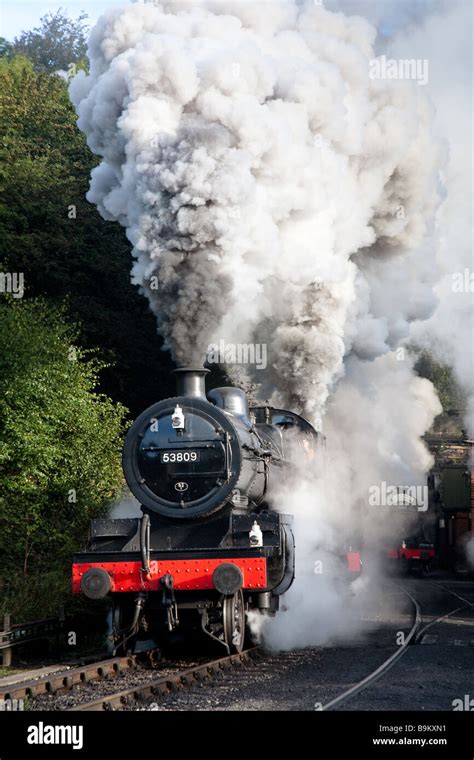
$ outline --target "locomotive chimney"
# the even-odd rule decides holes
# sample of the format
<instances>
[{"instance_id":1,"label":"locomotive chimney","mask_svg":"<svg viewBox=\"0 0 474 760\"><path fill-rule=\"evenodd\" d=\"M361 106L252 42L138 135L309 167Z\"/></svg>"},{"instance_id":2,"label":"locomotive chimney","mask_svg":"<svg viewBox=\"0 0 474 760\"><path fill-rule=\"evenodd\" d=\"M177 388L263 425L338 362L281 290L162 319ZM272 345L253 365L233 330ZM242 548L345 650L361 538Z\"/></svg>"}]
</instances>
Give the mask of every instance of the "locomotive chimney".
<instances>
[{"instance_id":1,"label":"locomotive chimney","mask_svg":"<svg viewBox=\"0 0 474 760\"><path fill-rule=\"evenodd\" d=\"M193 398L200 398L206 400L205 383L205 375L211 371L202 367L196 368L191 368L185 367L175 369L174 373L177 379L177 395Z\"/></svg>"}]
</instances>

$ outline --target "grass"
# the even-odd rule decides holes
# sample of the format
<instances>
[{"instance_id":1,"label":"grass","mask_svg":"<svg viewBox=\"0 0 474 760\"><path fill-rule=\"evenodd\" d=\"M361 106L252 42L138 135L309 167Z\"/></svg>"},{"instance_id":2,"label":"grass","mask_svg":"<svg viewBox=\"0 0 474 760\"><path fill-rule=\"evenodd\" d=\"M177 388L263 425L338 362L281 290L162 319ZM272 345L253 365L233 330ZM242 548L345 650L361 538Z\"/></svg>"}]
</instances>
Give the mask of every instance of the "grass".
<instances>
[{"instance_id":1,"label":"grass","mask_svg":"<svg viewBox=\"0 0 474 760\"><path fill-rule=\"evenodd\" d=\"M0 665L0 678L7 676L14 675L21 672L21 671L15 668L11 667L7 667Z\"/></svg>"}]
</instances>

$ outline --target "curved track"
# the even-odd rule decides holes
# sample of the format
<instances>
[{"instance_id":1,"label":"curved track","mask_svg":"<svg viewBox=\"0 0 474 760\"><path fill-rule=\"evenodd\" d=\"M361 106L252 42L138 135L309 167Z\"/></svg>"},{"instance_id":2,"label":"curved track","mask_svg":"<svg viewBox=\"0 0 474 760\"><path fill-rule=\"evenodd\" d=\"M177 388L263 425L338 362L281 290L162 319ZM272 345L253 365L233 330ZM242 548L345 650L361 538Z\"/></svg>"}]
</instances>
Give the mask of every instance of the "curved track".
<instances>
[{"instance_id":1,"label":"curved track","mask_svg":"<svg viewBox=\"0 0 474 760\"><path fill-rule=\"evenodd\" d=\"M34 690L27 693L40 698L32 709L43 708L77 711L128 710L139 709L154 697L161 696L167 709L187 709L186 687L209 684L206 697L214 690L214 678L219 681L219 675L228 672L224 688L234 691L243 684L244 692L240 691L238 698L244 706L248 697L252 701L252 685L258 674L252 675L257 657L263 668L268 666L268 655L259 647L254 647L241 653L210 660L202 658L191 663L189 659L173 662L160 661L159 671L139 667L134 658L116 658L87 667L96 669L96 676L84 674L84 668L53 675L34 683ZM401 593L409 602L409 624L403 627L405 633L404 642L368 675L363 674L363 660L355 679L361 679L317 708L327 711L339 708L378 681L409 651L414 654L413 645L427 642L422 641L425 631L441 623L441 643L452 643L443 632L443 620L460 626L464 623L452 617L465 609L472 613L474 602L442 583L425 580L420 585L408 583L395 585L396 594ZM7 695L11 698L19 697L12 688ZM416 654L407 658L412 663L418 660ZM428 655L429 649L423 646L419 652ZM25 683L14 686L25 691ZM460 603L452 610L454 598ZM231 675L233 668L239 668L239 672ZM57 690L63 696L53 697ZM174 693L185 690L182 696ZM279 667L277 661L270 668ZM202 703L202 694L199 690L199 698ZM442 593L432 593L438 588ZM190 694L190 705L194 701ZM469 586L468 596L472 593ZM286 665L281 669L284 674Z\"/></svg>"},{"instance_id":2,"label":"curved track","mask_svg":"<svg viewBox=\"0 0 474 760\"><path fill-rule=\"evenodd\" d=\"M412 594L402 587L398 587L413 603L415 612L414 617L414 621L409 633L405 638L403 644L399 646L397 650L378 667L367 676L352 687L322 706L323 711L330 710L351 698L375 682L391 669L391 667L406 653L408 646L416 641L416 637L422 621L421 610L418 601L414 598Z\"/></svg>"},{"instance_id":3,"label":"curved track","mask_svg":"<svg viewBox=\"0 0 474 760\"><path fill-rule=\"evenodd\" d=\"M419 643L427 630L460 612L470 608L474 610L474 604L460 595L443 585L435 581L427 581L427 582L440 588L447 593L465 603L463 605L457 608L437 617L418 631L416 638L415 643Z\"/></svg>"},{"instance_id":4,"label":"curved track","mask_svg":"<svg viewBox=\"0 0 474 760\"><path fill-rule=\"evenodd\" d=\"M414 621L409 633L401 646L376 669L356 684L322 706L321 710L330 710L341 705L376 682L380 678L386 674L391 668L408 650L409 644L418 644L427 630L458 613L467 609L474 609L474 603L438 582L426 580L424 582L438 587L448 594L462 601L463 605L438 616L422 627L422 611L420 603L412 593L402 586L397 585L398 589L404 593L413 603L415 612Z\"/></svg>"}]
</instances>

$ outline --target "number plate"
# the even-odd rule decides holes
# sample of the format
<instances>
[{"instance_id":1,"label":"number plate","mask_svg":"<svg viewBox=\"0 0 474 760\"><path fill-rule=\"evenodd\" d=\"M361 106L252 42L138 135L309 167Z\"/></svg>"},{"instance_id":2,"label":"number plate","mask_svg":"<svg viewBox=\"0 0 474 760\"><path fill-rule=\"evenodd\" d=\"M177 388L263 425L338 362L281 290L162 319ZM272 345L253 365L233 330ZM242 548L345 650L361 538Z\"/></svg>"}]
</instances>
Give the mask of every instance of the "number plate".
<instances>
[{"instance_id":1,"label":"number plate","mask_svg":"<svg viewBox=\"0 0 474 760\"><path fill-rule=\"evenodd\" d=\"M171 464L184 463L194 463L199 461L200 456L198 451L188 450L179 451L177 450L170 451L162 452L161 451L160 458L161 463Z\"/></svg>"}]
</instances>

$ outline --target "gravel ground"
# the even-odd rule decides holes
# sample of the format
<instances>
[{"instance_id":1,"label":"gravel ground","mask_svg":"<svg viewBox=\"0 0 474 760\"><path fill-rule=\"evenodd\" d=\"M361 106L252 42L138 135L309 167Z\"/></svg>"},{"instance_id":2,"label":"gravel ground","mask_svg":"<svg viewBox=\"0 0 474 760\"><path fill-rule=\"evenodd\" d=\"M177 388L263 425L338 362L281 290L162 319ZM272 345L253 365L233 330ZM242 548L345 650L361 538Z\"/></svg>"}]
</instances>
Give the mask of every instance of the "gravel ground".
<instances>
[{"instance_id":1,"label":"gravel ground","mask_svg":"<svg viewBox=\"0 0 474 760\"><path fill-rule=\"evenodd\" d=\"M264 652L255 660L222 672L211 680L131 706L126 709L161 711L287 711L316 710L357 683L378 667L395 651L397 634L401 631L408 632L413 622L413 608L405 596L389 584L386 595L391 597L390 605L378 607L363 616L361 633L349 643L334 642L332 646L314 647L288 652L272 653ZM453 710L453 700L474 696L474 610L468 609L432 626L420 643L410 647L401 659L373 685L335 709L344 710ZM55 696L46 695L31 701L31 710L60 710L161 677L173 674L210 658L195 658L166 663L154 670L141 669L121 674L109 680L94 682L75 688L73 692ZM430 581L397 578L394 583L405 586L421 603L424 625L464 604ZM474 583L439 581L474 603Z\"/></svg>"},{"instance_id":2,"label":"gravel ground","mask_svg":"<svg viewBox=\"0 0 474 760\"><path fill-rule=\"evenodd\" d=\"M255 661L219 674L214 680L149 701L145 708L138 705L134 709L161 710L194 710L198 711L221 710L245 711L254 710L281 710L285 711L314 710L357 682L378 666L394 651L396 644L396 633L401 630L407 633L413 623L413 606L404 595L391 588L386 590L391 596L390 604L378 604L374 610L359 620L360 628L350 647L346 644L329 647L314 647L279 653L265 653Z\"/></svg>"},{"instance_id":3,"label":"gravel ground","mask_svg":"<svg viewBox=\"0 0 474 760\"><path fill-rule=\"evenodd\" d=\"M223 672L211 684L201 684L191 689L162 697L158 700L150 700L145 710L224 710L243 711L278 710L287 711L314 710L365 676L368 671L377 667L392 650L381 648L371 650L369 658L361 647L351 648L311 648L265 656L254 664Z\"/></svg>"},{"instance_id":4,"label":"gravel ground","mask_svg":"<svg viewBox=\"0 0 474 760\"><path fill-rule=\"evenodd\" d=\"M342 709L353 710L441 710L452 711L454 700L464 700L465 694L474 699L474 608L465 609L450 618L436 622L437 617L462 606L463 602L450 594L428 579L419 580L405 579L402 584L417 598L421 606L423 622L422 626L435 622L420 639L420 643L410 648L388 673L377 682L345 704ZM437 582L474 604L474 583L439 578Z\"/></svg>"},{"instance_id":5,"label":"gravel ground","mask_svg":"<svg viewBox=\"0 0 474 760\"><path fill-rule=\"evenodd\" d=\"M236 711L261 710L284 711L315 710L362 679L392 653L393 649L381 649L369 652L348 648L340 649L328 648L323 650L306 649L296 653L283 653L276 657L266 657L255 667L246 667L239 672L223 673L213 684L200 686L150 702L146 710L229 710ZM473 695L474 675L474 650L442 646L436 648L417 646L411 648L403 658L377 682L336 709L345 710L405 710L412 711L435 710L453 710L453 699L463 699L465 694Z\"/></svg>"},{"instance_id":6,"label":"gravel ground","mask_svg":"<svg viewBox=\"0 0 474 760\"><path fill-rule=\"evenodd\" d=\"M240 669L222 673L215 681L150 701L144 709L151 710L241 711L256 710L293 711L317 709L361 680L377 667L395 651L394 642L396 632L410 628L406 608L401 598L398 611L389 620L367 623L365 635L356 646L313 648L264 656L255 665L249 664ZM431 627L428 633L436 639L435 643L412 645L404 656L377 682L336 709L343 710L404 710L413 711L453 709L453 699L463 699L466 694L474 695L474 616L472 610L464 610L453 617ZM461 601L425 580L396 580L413 594L421 604L424 624L462 605ZM474 600L474 584L442 581L445 585L469 600Z\"/></svg>"}]
</instances>

